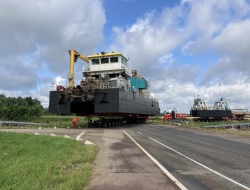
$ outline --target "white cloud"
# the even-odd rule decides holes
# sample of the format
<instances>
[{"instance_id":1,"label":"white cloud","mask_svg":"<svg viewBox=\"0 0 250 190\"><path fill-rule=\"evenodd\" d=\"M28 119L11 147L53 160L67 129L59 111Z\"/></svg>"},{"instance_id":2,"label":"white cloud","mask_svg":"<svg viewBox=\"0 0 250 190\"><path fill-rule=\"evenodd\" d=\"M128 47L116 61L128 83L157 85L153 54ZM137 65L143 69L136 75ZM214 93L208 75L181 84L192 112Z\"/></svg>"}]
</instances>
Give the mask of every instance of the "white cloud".
<instances>
[{"instance_id":1,"label":"white cloud","mask_svg":"<svg viewBox=\"0 0 250 190\"><path fill-rule=\"evenodd\" d=\"M187 54L192 56L193 54L191 49L193 48L191 48L192 44L196 43L193 41L188 41L186 44L181 47L182 52L185 56Z\"/></svg>"},{"instance_id":2,"label":"white cloud","mask_svg":"<svg viewBox=\"0 0 250 190\"><path fill-rule=\"evenodd\" d=\"M164 55L159 58L159 62L162 63L166 63L167 62L172 63L173 61L172 56L173 58L173 54L172 53L168 53Z\"/></svg>"},{"instance_id":3,"label":"white cloud","mask_svg":"<svg viewBox=\"0 0 250 190\"><path fill-rule=\"evenodd\" d=\"M227 27L223 28L220 34L215 37L212 43L213 47L217 49L221 54L225 54L243 57L249 56L250 42L249 34L250 28L250 18L248 18L248 19L231 23L229 23Z\"/></svg>"},{"instance_id":4,"label":"white cloud","mask_svg":"<svg viewBox=\"0 0 250 190\"><path fill-rule=\"evenodd\" d=\"M129 63L132 68L137 69L139 74L150 80L152 93L159 99L162 110L176 108L181 112L188 112L193 102L193 96L199 95L207 100L210 105L221 96L225 96L233 108L250 107L248 102L250 77L249 60L250 39L248 34L250 30L250 11L249 0L211 0L207 1L193 0L182 0L180 4L171 8L167 7L160 12L154 11L145 13L130 26L124 27L113 27L112 42L107 51L119 51L129 58ZM103 30L106 19L101 0L75 0L71 2L55 0L51 1L47 0L31 2L27 0L21 2L12 0L5 0L1 3L0 12L0 22L1 26L0 37L0 92L10 96L27 96L31 95L43 101L44 105L48 105L48 95L53 82L65 83L68 71L69 57L67 50L72 48L84 55L95 52L95 48L103 42ZM81 80L82 63L78 61L75 65L76 74L75 84ZM217 60L205 65L201 59L196 59L196 56L202 56L205 62L210 52L215 55Z\"/></svg>"},{"instance_id":5,"label":"white cloud","mask_svg":"<svg viewBox=\"0 0 250 190\"><path fill-rule=\"evenodd\" d=\"M114 27L113 30L116 41L110 47L111 50L118 49L126 55L130 57L129 63L143 76L151 80L151 90L159 100L162 109L170 109L177 108L179 111L184 110L188 112L193 102L193 96L200 94L212 103L220 97L225 95L230 101L232 107L236 107L240 104L237 97L241 97L245 102L249 96L249 83L250 79L248 61L250 57L249 52L250 39L248 33L250 25L250 10L248 2L245 0L233 1L235 0L223 0L219 1L215 0L208 1L192 0L183 0L179 5L172 8L166 8L159 12L154 11L146 14L140 18L132 25L126 28L122 28ZM216 62L205 65L200 62L186 63L184 59L179 60L179 56L188 57L193 58L198 55L202 55L205 61L207 55L211 55L211 51L218 58ZM249 107L250 103L244 105ZM179 51L183 54L175 53ZM240 89L241 93L237 93Z\"/></svg>"},{"instance_id":6,"label":"white cloud","mask_svg":"<svg viewBox=\"0 0 250 190\"><path fill-rule=\"evenodd\" d=\"M206 101L208 106L213 106L215 101L217 101L220 97L224 97L226 101L228 101L232 109L240 108L238 109L249 108L250 106L249 100L250 94L250 84L244 83L240 85L236 84L232 85L233 84L227 85L218 85L214 86L197 88L197 87L190 83L185 85L181 85L180 83L174 83L172 87L161 91L157 91L155 95L158 100L160 100L161 112L165 110L172 110L175 108L180 112L190 113L188 112L193 104L193 99L199 95L204 101Z\"/></svg>"},{"instance_id":7,"label":"white cloud","mask_svg":"<svg viewBox=\"0 0 250 190\"><path fill-rule=\"evenodd\" d=\"M143 70L144 67L150 68L150 66L158 64L159 57L169 53L173 49L185 39L186 39L186 34L178 28L176 28L177 23L179 23L179 17L184 17L184 15L180 15L180 7L170 9L164 9L159 16L154 11L149 13L145 14L143 18L138 19L133 25L125 29L121 28L114 27L113 30L116 39L115 43L111 44L110 50L118 49L122 51L125 55L129 56L130 60L137 63L136 65L137 69Z\"/></svg>"},{"instance_id":8,"label":"white cloud","mask_svg":"<svg viewBox=\"0 0 250 190\"><path fill-rule=\"evenodd\" d=\"M65 77L59 76L57 76L54 81L54 84L58 86L60 85L65 86L66 86L67 81L68 82Z\"/></svg>"},{"instance_id":9,"label":"white cloud","mask_svg":"<svg viewBox=\"0 0 250 190\"><path fill-rule=\"evenodd\" d=\"M186 0L182 3L189 5L190 10L187 19L185 30L187 33L187 31L192 35L190 35L192 43L187 43L185 50L188 55L188 50L190 50L190 54L195 55L199 54L212 48L217 48L216 43L223 42L224 46L226 46L225 39L230 35L226 35L220 36L220 34L225 33L230 33L237 36L236 37L240 34L233 30L237 27L234 23L240 22L244 25L246 24L244 20L249 20L249 15L250 7L246 0L241 0L237 1L231 0L224 0L218 1L214 0L208 1ZM241 34L246 37L247 26L240 26L243 31L241 29ZM215 37L216 41L217 42L213 42ZM232 40L235 38L233 36ZM238 31L240 30L238 27Z\"/></svg>"},{"instance_id":10,"label":"white cloud","mask_svg":"<svg viewBox=\"0 0 250 190\"><path fill-rule=\"evenodd\" d=\"M208 68L202 82L207 83L217 76L219 78L224 78L225 82L232 81L232 84L236 77L233 77L234 80L230 80L230 77L235 76L233 75L239 76L243 76L247 75L248 77L244 77L244 82L249 82L249 76L250 69L248 60L250 59L249 48L250 50L250 40L248 37L250 29L250 19L245 19L247 20L239 21L236 23L232 23L228 24L228 26L223 29L221 33L211 40L211 46L221 57L220 59Z\"/></svg>"},{"instance_id":11,"label":"white cloud","mask_svg":"<svg viewBox=\"0 0 250 190\"><path fill-rule=\"evenodd\" d=\"M75 49L83 54L91 54L95 49L96 45L102 42L104 38L102 32L106 20L101 0L75 0L70 2L63 0L55 0L33 1L25 0L21 1L7 0L1 1L0 14L0 23L1 27L0 36L0 91L5 94L10 96L35 94L41 94L40 90L50 81L50 86L57 75L64 75L63 78L67 77L69 61L68 49ZM81 80L81 72L76 72L76 80ZM77 63L75 69L81 70L81 63ZM45 102L48 103L48 98L41 97ZM48 97L49 91L46 92Z\"/></svg>"}]
</instances>

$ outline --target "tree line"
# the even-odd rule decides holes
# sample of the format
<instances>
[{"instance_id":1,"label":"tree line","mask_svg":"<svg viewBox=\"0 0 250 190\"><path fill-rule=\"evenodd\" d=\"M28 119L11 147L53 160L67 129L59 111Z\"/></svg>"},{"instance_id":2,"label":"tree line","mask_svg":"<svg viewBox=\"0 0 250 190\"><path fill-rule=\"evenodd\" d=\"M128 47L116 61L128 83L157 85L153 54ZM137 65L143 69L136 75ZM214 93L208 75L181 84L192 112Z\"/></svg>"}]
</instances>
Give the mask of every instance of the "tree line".
<instances>
[{"instance_id":1,"label":"tree line","mask_svg":"<svg viewBox=\"0 0 250 190\"><path fill-rule=\"evenodd\" d=\"M44 109L39 100L35 98L29 97L21 98L23 97L7 97L3 94L0 94L0 119L3 120L25 121L36 118L42 115L44 110Z\"/></svg>"}]
</instances>

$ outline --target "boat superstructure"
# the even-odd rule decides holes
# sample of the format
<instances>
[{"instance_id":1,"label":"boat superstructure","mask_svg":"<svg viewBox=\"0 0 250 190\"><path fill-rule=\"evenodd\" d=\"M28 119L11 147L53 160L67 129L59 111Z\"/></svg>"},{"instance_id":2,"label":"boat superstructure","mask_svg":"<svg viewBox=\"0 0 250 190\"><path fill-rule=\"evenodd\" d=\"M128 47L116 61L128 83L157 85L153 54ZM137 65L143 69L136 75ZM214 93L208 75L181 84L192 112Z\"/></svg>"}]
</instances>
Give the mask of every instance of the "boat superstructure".
<instances>
[{"instance_id":1,"label":"boat superstructure","mask_svg":"<svg viewBox=\"0 0 250 190\"><path fill-rule=\"evenodd\" d=\"M137 71L130 68L127 63L129 59L119 52L113 52L107 53L103 52L85 57L74 50L69 50L70 56L70 70L68 76L69 84L67 88L57 86L57 90L51 91L50 94L50 104L49 109L51 113L75 113L78 115L94 115L103 116L107 115L128 117L135 118L142 117L143 120L150 115L158 115L160 111L158 101L150 96L150 84L148 80L137 74ZM76 62L78 58L80 58L88 63L88 66L83 66L82 74L83 78L79 84L75 86L74 83L74 62Z\"/></svg>"}]
</instances>

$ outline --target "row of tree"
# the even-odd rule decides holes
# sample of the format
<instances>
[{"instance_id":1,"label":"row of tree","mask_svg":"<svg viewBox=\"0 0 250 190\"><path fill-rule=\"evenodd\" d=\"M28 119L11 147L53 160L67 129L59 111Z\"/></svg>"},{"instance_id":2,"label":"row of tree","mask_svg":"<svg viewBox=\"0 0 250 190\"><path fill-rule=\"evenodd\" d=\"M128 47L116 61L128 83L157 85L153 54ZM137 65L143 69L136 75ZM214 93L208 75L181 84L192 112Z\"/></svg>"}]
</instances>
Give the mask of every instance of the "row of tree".
<instances>
[{"instance_id":1,"label":"row of tree","mask_svg":"<svg viewBox=\"0 0 250 190\"><path fill-rule=\"evenodd\" d=\"M9 120L24 121L36 118L42 115L44 110L43 106L42 106L40 101L37 99L32 99L32 97L24 97L26 98L18 97L19 98L11 97L7 97L3 94L0 94L0 119L3 120Z\"/></svg>"}]
</instances>

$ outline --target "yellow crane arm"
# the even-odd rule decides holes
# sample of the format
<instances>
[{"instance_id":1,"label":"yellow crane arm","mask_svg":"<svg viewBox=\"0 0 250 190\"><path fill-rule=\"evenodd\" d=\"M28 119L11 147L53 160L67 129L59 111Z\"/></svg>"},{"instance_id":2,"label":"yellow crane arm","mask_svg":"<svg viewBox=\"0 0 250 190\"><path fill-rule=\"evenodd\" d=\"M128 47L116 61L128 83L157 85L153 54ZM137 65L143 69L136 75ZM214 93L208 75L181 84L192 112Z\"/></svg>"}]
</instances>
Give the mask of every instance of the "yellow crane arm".
<instances>
[{"instance_id":1,"label":"yellow crane arm","mask_svg":"<svg viewBox=\"0 0 250 190\"><path fill-rule=\"evenodd\" d=\"M69 49L70 59L70 65L68 77L69 83L68 87L71 88L75 87L74 86L74 64L77 60L79 58L83 60L88 63L89 63L89 59L86 57L82 55L76 51L72 49L70 51Z\"/></svg>"},{"instance_id":2,"label":"yellow crane arm","mask_svg":"<svg viewBox=\"0 0 250 190\"><path fill-rule=\"evenodd\" d=\"M143 79L143 77L138 74L136 74L136 77L140 79Z\"/></svg>"}]
</instances>

